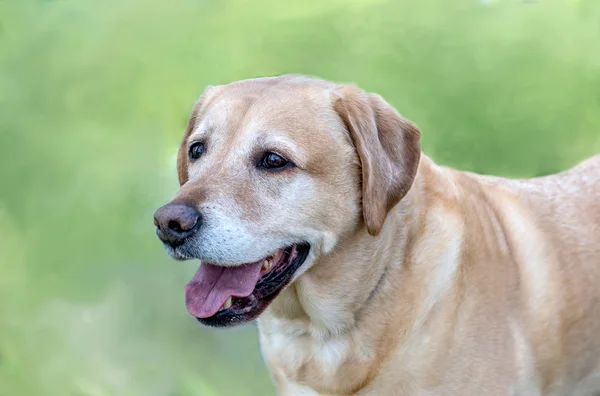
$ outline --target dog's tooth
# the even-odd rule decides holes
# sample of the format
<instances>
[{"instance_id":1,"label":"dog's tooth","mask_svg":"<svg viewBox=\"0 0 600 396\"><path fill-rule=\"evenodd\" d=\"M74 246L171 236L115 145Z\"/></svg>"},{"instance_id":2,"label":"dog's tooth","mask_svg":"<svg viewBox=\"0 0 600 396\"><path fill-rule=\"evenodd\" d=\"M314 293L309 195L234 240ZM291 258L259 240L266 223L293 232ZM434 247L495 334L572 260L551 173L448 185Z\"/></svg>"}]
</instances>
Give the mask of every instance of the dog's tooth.
<instances>
[{"instance_id":1,"label":"dog's tooth","mask_svg":"<svg viewBox=\"0 0 600 396\"><path fill-rule=\"evenodd\" d=\"M263 270L269 270L272 264L272 262L270 258L268 259L267 259L263 262L262 267Z\"/></svg>"},{"instance_id":2,"label":"dog's tooth","mask_svg":"<svg viewBox=\"0 0 600 396\"><path fill-rule=\"evenodd\" d=\"M227 309L231 307L232 305L232 298L230 295L225 302L222 307L222 309Z\"/></svg>"}]
</instances>

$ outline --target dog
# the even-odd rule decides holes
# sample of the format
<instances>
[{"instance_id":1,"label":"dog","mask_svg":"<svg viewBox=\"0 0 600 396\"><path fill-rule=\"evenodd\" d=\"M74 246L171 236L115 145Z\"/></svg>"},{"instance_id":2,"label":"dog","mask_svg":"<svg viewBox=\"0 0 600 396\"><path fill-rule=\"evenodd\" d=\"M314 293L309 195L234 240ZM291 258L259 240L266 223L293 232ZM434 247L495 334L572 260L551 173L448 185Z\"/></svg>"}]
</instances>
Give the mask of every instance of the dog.
<instances>
[{"instance_id":1,"label":"dog","mask_svg":"<svg viewBox=\"0 0 600 396\"><path fill-rule=\"evenodd\" d=\"M154 213L157 233L169 255L178 260L199 259L202 264L185 290L187 311L205 326L226 327L257 320L262 353L280 395L600 395L600 154L563 173L526 180L513 180L464 172L437 165L420 150L420 130L381 98L350 84L343 85L295 74L238 81L227 85L208 87L194 106L178 153L177 166L180 188L174 199Z\"/></svg>"}]
</instances>

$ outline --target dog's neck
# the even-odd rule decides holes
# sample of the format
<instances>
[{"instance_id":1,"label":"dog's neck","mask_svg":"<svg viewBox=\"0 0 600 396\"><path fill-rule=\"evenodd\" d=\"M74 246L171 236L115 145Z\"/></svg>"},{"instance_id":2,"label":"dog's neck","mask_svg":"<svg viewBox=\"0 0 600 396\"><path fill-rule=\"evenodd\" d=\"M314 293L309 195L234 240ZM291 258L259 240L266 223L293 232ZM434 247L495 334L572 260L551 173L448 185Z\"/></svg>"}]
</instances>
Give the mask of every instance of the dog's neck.
<instances>
[{"instance_id":1,"label":"dog's neck","mask_svg":"<svg viewBox=\"0 0 600 396\"><path fill-rule=\"evenodd\" d=\"M263 351L270 356L276 351L269 349L274 338L287 335L286 343L297 341L306 348L313 350L333 340L343 340L334 355L346 347L361 351L366 355L357 358L368 360L371 354L386 354L385 349L393 346L380 343L385 333L408 337L433 319L431 313L446 293L457 265L461 235L455 232L461 225L446 223L461 220L444 217L445 213L435 211L454 202L441 202L453 196L453 171L437 166L428 158L423 155L417 176L409 192L389 214L379 235L375 238L362 229L339 241L333 252L321 258L290 287L281 294L259 320L259 326ZM425 248L434 240L449 241L447 248L438 249L434 255ZM302 366L301 357L289 355L287 364ZM414 270L416 265L440 267L433 271ZM423 197L437 197L440 201L433 205ZM438 274L433 278L423 279L424 272ZM387 340L393 339L396 344L403 341L388 335ZM444 194L437 194L431 189L442 189Z\"/></svg>"}]
</instances>

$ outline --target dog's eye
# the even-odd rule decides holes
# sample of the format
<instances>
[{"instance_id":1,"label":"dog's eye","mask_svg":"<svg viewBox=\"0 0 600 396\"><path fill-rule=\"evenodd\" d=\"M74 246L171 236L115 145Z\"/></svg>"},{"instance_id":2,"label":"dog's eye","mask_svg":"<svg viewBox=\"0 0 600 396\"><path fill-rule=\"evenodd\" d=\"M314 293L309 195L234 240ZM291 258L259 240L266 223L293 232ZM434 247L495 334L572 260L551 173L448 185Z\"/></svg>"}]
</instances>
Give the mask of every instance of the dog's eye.
<instances>
[{"instance_id":1,"label":"dog's eye","mask_svg":"<svg viewBox=\"0 0 600 396\"><path fill-rule=\"evenodd\" d=\"M273 170L285 168L287 166L291 164L288 160L277 154L272 152L267 152L261 160L259 165L264 168L269 169L273 169Z\"/></svg>"},{"instance_id":2,"label":"dog's eye","mask_svg":"<svg viewBox=\"0 0 600 396\"><path fill-rule=\"evenodd\" d=\"M190 146L189 151L189 157L192 161L197 159L203 154L205 150L205 144L201 142L197 142Z\"/></svg>"}]
</instances>

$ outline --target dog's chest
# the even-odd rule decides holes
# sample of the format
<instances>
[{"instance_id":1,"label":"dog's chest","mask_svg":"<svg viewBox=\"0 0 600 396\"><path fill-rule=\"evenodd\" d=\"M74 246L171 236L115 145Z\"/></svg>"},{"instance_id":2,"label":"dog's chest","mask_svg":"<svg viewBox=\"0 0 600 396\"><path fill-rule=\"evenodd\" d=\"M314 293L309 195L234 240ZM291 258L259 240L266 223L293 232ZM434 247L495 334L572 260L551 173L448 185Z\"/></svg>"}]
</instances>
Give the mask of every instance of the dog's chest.
<instances>
[{"instance_id":1,"label":"dog's chest","mask_svg":"<svg viewBox=\"0 0 600 396\"><path fill-rule=\"evenodd\" d=\"M323 390L337 390L352 387L354 382L358 383L362 381L366 375L366 364L369 359L356 348L356 344L350 335L319 337L312 336L300 328L280 328L275 331L271 328L263 330L261 325L260 339L262 352L278 387L300 386L321 390L317 393L323 393ZM352 377L348 378L347 373L353 373Z\"/></svg>"},{"instance_id":2,"label":"dog's chest","mask_svg":"<svg viewBox=\"0 0 600 396\"><path fill-rule=\"evenodd\" d=\"M316 340L307 334L297 335L282 333L275 333L266 337L262 337L263 350L268 356L277 360L284 370L288 373L294 373L302 368L306 371L306 365L310 363L314 368L324 372L328 375L332 375L344 362L348 357L350 353L350 343L348 339L344 337L329 338L324 340Z\"/></svg>"}]
</instances>

